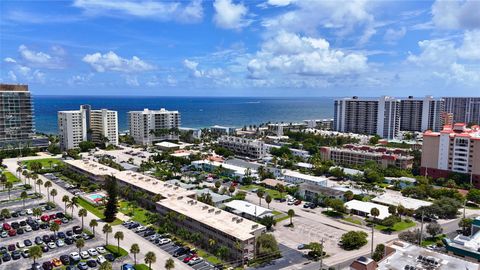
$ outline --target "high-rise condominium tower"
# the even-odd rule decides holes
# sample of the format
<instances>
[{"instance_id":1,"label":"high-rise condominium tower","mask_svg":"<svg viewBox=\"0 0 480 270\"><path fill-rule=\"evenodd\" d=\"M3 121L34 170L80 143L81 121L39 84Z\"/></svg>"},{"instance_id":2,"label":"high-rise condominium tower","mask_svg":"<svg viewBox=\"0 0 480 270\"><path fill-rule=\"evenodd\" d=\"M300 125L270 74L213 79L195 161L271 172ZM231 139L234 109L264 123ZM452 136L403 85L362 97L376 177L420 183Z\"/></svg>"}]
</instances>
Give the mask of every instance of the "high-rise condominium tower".
<instances>
[{"instance_id":1,"label":"high-rise condominium tower","mask_svg":"<svg viewBox=\"0 0 480 270\"><path fill-rule=\"evenodd\" d=\"M145 109L142 111L130 111L128 114L128 118L130 135L134 138L135 142L144 145L151 144L157 141L166 140L178 140L178 129L180 125L180 113L177 111L168 111L163 108L159 110L153 110Z\"/></svg>"},{"instance_id":2,"label":"high-rise condominium tower","mask_svg":"<svg viewBox=\"0 0 480 270\"><path fill-rule=\"evenodd\" d=\"M453 113L453 119L455 123L480 124L480 97L444 97L445 103L445 111L449 113Z\"/></svg>"},{"instance_id":3,"label":"high-rise condominium tower","mask_svg":"<svg viewBox=\"0 0 480 270\"><path fill-rule=\"evenodd\" d=\"M400 100L392 97L384 96L379 98L360 98L356 97L339 99L335 100L334 107L334 130L342 132L348 132L371 135L378 135L383 138L393 139L398 133L400 126Z\"/></svg>"},{"instance_id":4,"label":"high-rise condominium tower","mask_svg":"<svg viewBox=\"0 0 480 270\"><path fill-rule=\"evenodd\" d=\"M34 119L32 98L27 85L0 84L0 147L21 147L30 144L35 132L35 126Z\"/></svg>"},{"instance_id":5,"label":"high-rise condominium tower","mask_svg":"<svg viewBox=\"0 0 480 270\"><path fill-rule=\"evenodd\" d=\"M431 96L427 96L423 98L415 98L411 96L407 98L401 99L400 108L400 131L413 131L422 132L427 130L438 131L442 128L442 113L444 109L444 100L440 98L434 98Z\"/></svg>"}]
</instances>

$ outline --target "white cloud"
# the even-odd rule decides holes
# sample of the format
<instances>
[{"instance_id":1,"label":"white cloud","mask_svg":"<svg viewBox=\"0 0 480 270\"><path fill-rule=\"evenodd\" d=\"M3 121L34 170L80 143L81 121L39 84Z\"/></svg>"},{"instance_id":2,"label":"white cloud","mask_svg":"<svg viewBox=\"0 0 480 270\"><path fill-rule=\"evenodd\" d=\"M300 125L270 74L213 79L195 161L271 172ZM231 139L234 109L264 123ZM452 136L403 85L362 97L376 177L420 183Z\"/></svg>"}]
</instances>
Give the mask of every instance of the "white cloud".
<instances>
[{"instance_id":1,"label":"white cloud","mask_svg":"<svg viewBox=\"0 0 480 270\"><path fill-rule=\"evenodd\" d=\"M443 40L425 40L417 42L422 52L418 55L409 54L407 60L420 66L446 67L450 66L456 59L456 54L454 45L452 42Z\"/></svg>"},{"instance_id":2,"label":"white cloud","mask_svg":"<svg viewBox=\"0 0 480 270\"><path fill-rule=\"evenodd\" d=\"M172 75L168 75L166 81L169 86L175 86L177 85L177 81Z\"/></svg>"},{"instance_id":3,"label":"white cloud","mask_svg":"<svg viewBox=\"0 0 480 270\"><path fill-rule=\"evenodd\" d=\"M23 66L19 65L18 67L17 65L17 69L20 74L24 76L28 76L31 71L31 68L27 67L28 66Z\"/></svg>"},{"instance_id":4,"label":"white cloud","mask_svg":"<svg viewBox=\"0 0 480 270\"><path fill-rule=\"evenodd\" d=\"M73 85L84 84L87 82L89 82L94 75L94 73L89 73L87 74L83 74L75 75L68 79L67 83L70 85Z\"/></svg>"},{"instance_id":5,"label":"white cloud","mask_svg":"<svg viewBox=\"0 0 480 270\"><path fill-rule=\"evenodd\" d=\"M480 28L480 1L476 0L453 1L451 0L437 0L432 7L433 23L438 27L448 29L471 29Z\"/></svg>"},{"instance_id":6,"label":"white cloud","mask_svg":"<svg viewBox=\"0 0 480 270\"><path fill-rule=\"evenodd\" d=\"M94 16L106 16L125 17L122 15L128 15L137 17L146 18L163 21L176 21L186 23L195 23L201 21L203 18L203 8L201 0L193 0L187 4L183 4L183 1L157 1L145 0L141 1L125 0L112 1L108 0L75 0L73 5L76 7L81 8L89 15Z\"/></svg>"},{"instance_id":7,"label":"white cloud","mask_svg":"<svg viewBox=\"0 0 480 270\"><path fill-rule=\"evenodd\" d=\"M191 76L198 78L202 76L202 72L197 69L198 63L198 62L193 61L186 59L183 61L183 65L188 69L191 71Z\"/></svg>"},{"instance_id":8,"label":"white cloud","mask_svg":"<svg viewBox=\"0 0 480 270\"><path fill-rule=\"evenodd\" d=\"M82 61L89 64L92 68L98 72L112 71L123 72L127 73L134 72L148 71L154 69L154 66L142 60L136 56L134 56L130 59L123 58L119 56L115 53L110 50L107 54L102 54L98 52L93 54L88 54L83 57Z\"/></svg>"},{"instance_id":9,"label":"white cloud","mask_svg":"<svg viewBox=\"0 0 480 270\"><path fill-rule=\"evenodd\" d=\"M406 27L402 27L397 30L396 30L392 28L388 28L386 32L385 31L384 40L388 43L394 43L401 39L405 36L406 32Z\"/></svg>"},{"instance_id":10,"label":"white cloud","mask_svg":"<svg viewBox=\"0 0 480 270\"><path fill-rule=\"evenodd\" d=\"M15 71L10 70L8 73L8 78L12 81L16 82L17 81L17 77L15 73L13 72Z\"/></svg>"},{"instance_id":11,"label":"white cloud","mask_svg":"<svg viewBox=\"0 0 480 270\"><path fill-rule=\"evenodd\" d=\"M140 84L138 80L137 76L126 76L125 79L126 84L133 87L137 87L141 85Z\"/></svg>"},{"instance_id":12,"label":"white cloud","mask_svg":"<svg viewBox=\"0 0 480 270\"><path fill-rule=\"evenodd\" d=\"M457 49L457 52L460 57L467 60L480 60L480 30L476 30L472 31L466 31L464 35L464 38L463 43L461 47Z\"/></svg>"},{"instance_id":13,"label":"white cloud","mask_svg":"<svg viewBox=\"0 0 480 270\"><path fill-rule=\"evenodd\" d=\"M41 67L53 69L59 69L64 67L63 61L60 57L56 55L52 55L42 52L38 52L30 49L25 45L20 45L18 50L22 58L26 65L34 67Z\"/></svg>"},{"instance_id":14,"label":"white cloud","mask_svg":"<svg viewBox=\"0 0 480 270\"><path fill-rule=\"evenodd\" d=\"M11 63L16 63L16 60L10 57L6 57L5 59L4 57L4 62Z\"/></svg>"},{"instance_id":15,"label":"white cloud","mask_svg":"<svg viewBox=\"0 0 480 270\"><path fill-rule=\"evenodd\" d=\"M449 69L444 72L434 72L433 74L441 78L445 79L447 83L460 83L468 85L472 85L477 84L480 80L480 71L466 70L465 66L457 63L453 63L449 68Z\"/></svg>"},{"instance_id":16,"label":"white cloud","mask_svg":"<svg viewBox=\"0 0 480 270\"><path fill-rule=\"evenodd\" d=\"M321 38L303 37L292 33L284 32L280 32L274 37L264 42L261 49L248 63L247 68L252 78L261 78L272 72L278 71L282 74L315 75L346 75L364 72L368 69L367 57L360 53L349 53L336 49L331 49L328 41Z\"/></svg>"},{"instance_id":17,"label":"white cloud","mask_svg":"<svg viewBox=\"0 0 480 270\"><path fill-rule=\"evenodd\" d=\"M289 5L294 2L296 1L294 0L269 0L266 2L270 5L275 6L285 6Z\"/></svg>"},{"instance_id":18,"label":"white cloud","mask_svg":"<svg viewBox=\"0 0 480 270\"><path fill-rule=\"evenodd\" d=\"M217 26L222 28L229 29L239 29L249 25L252 22L248 20L244 17L248 14L248 8L241 3L236 4L231 1L233 0L215 0L213 6L215 10L215 14L213 19Z\"/></svg>"},{"instance_id":19,"label":"white cloud","mask_svg":"<svg viewBox=\"0 0 480 270\"><path fill-rule=\"evenodd\" d=\"M185 67L191 72L190 76L197 78L203 78L201 77L213 79L218 78L219 78L225 74L224 70L221 68L215 68L204 70L202 70L198 69L198 67L199 63L191 60L185 59L183 62L184 67Z\"/></svg>"}]
</instances>

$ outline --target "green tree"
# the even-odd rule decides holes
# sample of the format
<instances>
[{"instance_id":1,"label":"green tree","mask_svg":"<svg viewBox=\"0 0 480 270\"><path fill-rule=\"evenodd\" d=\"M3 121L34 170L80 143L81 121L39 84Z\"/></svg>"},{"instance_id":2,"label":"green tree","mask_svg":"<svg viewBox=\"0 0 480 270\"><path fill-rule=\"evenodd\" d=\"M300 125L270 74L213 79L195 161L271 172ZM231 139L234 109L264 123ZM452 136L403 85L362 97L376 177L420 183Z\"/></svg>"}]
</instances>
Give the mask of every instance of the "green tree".
<instances>
[{"instance_id":1,"label":"green tree","mask_svg":"<svg viewBox=\"0 0 480 270\"><path fill-rule=\"evenodd\" d=\"M462 231L464 235L468 235L469 233L469 229L473 223L473 219L469 218L463 218L459 220L458 226L462 228Z\"/></svg>"},{"instance_id":2,"label":"green tree","mask_svg":"<svg viewBox=\"0 0 480 270\"><path fill-rule=\"evenodd\" d=\"M258 189L257 192L256 192L259 199L259 204L261 207L261 201L265 193L263 189Z\"/></svg>"},{"instance_id":3,"label":"green tree","mask_svg":"<svg viewBox=\"0 0 480 270\"><path fill-rule=\"evenodd\" d=\"M112 264L110 262L106 261L107 262L102 263L99 268L99 270L113 270Z\"/></svg>"},{"instance_id":4,"label":"green tree","mask_svg":"<svg viewBox=\"0 0 480 270\"><path fill-rule=\"evenodd\" d=\"M124 238L124 235L122 231L118 231L114 234L114 238L117 240L117 252L120 253L120 240L121 242Z\"/></svg>"},{"instance_id":5,"label":"green tree","mask_svg":"<svg viewBox=\"0 0 480 270\"><path fill-rule=\"evenodd\" d=\"M344 196L345 201L349 201L353 199L354 195L352 191L349 190L345 192L343 198Z\"/></svg>"},{"instance_id":6,"label":"green tree","mask_svg":"<svg viewBox=\"0 0 480 270\"><path fill-rule=\"evenodd\" d=\"M91 228L93 232L94 237L95 235L95 229L98 225L98 223L96 219L92 219L89 224L89 225Z\"/></svg>"},{"instance_id":7,"label":"green tree","mask_svg":"<svg viewBox=\"0 0 480 270\"><path fill-rule=\"evenodd\" d=\"M343 249L347 250L351 250L358 249L368 243L367 239L368 235L368 234L362 231L349 231L341 236L341 240L340 242Z\"/></svg>"},{"instance_id":8,"label":"green tree","mask_svg":"<svg viewBox=\"0 0 480 270\"><path fill-rule=\"evenodd\" d=\"M70 200L69 196L65 195L62 198L62 202L64 202L65 216L67 213L67 209L68 209L67 205L69 204Z\"/></svg>"},{"instance_id":9,"label":"green tree","mask_svg":"<svg viewBox=\"0 0 480 270\"><path fill-rule=\"evenodd\" d=\"M438 235L442 233L443 232L443 228L436 222L430 222L426 227L426 229L427 233L431 235L432 239L433 238Z\"/></svg>"},{"instance_id":10,"label":"green tree","mask_svg":"<svg viewBox=\"0 0 480 270\"><path fill-rule=\"evenodd\" d=\"M107 193L107 201L104 212L105 220L107 222L112 222L116 219L116 215L118 212L118 186L117 179L113 176L109 176L106 178L106 182L105 186Z\"/></svg>"},{"instance_id":11,"label":"green tree","mask_svg":"<svg viewBox=\"0 0 480 270\"><path fill-rule=\"evenodd\" d=\"M375 252L373 254L372 259L378 262L379 261L384 257L385 253L385 245L383 244L378 244L375 249Z\"/></svg>"},{"instance_id":12,"label":"green tree","mask_svg":"<svg viewBox=\"0 0 480 270\"><path fill-rule=\"evenodd\" d=\"M50 225L50 230L54 233L58 232L60 228L60 225L58 223L54 222L53 221Z\"/></svg>"},{"instance_id":13,"label":"green tree","mask_svg":"<svg viewBox=\"0 0 480 270\"><path fill-rule=\"evenodd\" d=\"M0 216L4 217L5 218L9 217L11 216L10 211L6 208L2 209L0 212Z\"/></svg>"},{"instance_id":14,"label":"green tree","mask_svg":"<svg viewBox=\"0 0 480 270\"><path fill-rule=\"evenodd\" d=\"M77 242L75 243L77 248L79 249L79 254L81 251L81 250L85 245L85 240L82 238L79 239L75 241Z\"/></svg>"},{"instance_id":15,"label":"green tree","mask_svg":"<svg viewBox=\"0 0 480 270\"><path fill-rule=\"evenodd\" d=\"M30 258L32 258L35 265L37 259L39 259L43 256L43 252L41 246L36 245L29 248L29 252Z\"/></svg>"},{"instance_id":16,"label":"green tree","mask_svg":"<svg viewBox=\"0 0 480 270\"><path fill-rule=\"evenodd\" d=\"M39 178L36 182L37 186L38 184L39 189L39 193L41 193L41 186L43 185L43 181L40 179Z\"/></svg>"},{"instance_id":17,"label":"green tree","mask_svg":"<svg viewBox=\"0 0 480 270\"><path fill-rule=\"evenodd\" d=\"M396 215L397 213L397 207L393 205L390 205L388 208L388 212L392 215Z\"/></svg>"},{"instance_id":18,"label":"green tree","mask_svg":"<svg viewBox=\"0 0 480 270\"><path fill-rule=\"evenodd\" d=\"M311 242L308 244L308 248L311 250L308 254L313 257L315 258L319 258L325 255L323 248L324 248L322 244L317 242Z\"/></svg>"},{"instance_id":19,"label":"green tree","mask_svg":"<svg viewBox=\"0 0 480 270\"><path fill-rule=\"evenodd\" d=\"M108 237L111 232L112 232L112 228L111 225L107 224L105 224L102 229L102 232L105 234L106 238L106 245L108 245Z\"/></svg>"},{"instance_id":20,"label":"green tree","mask_svg":"<svg viewBox=\"0 0 480 270\"><path fill-rule=\"evenodd\" d=\"M265 202L267 203L268 210L269 209L269 205L272 201L272 196L271 198L270 194L267 194L265 198Z\"/></svg>"},{"instance_id":21,"label":"green tree","mask_svg":"<svg viewBox=\"0 0 480 270\"><path fill-rule=\"evenodd\" d=\"M46 181L44 184L44 186L47 190L48 203L50 200L50 188L52 187L52 183L51 181Z\"/></svg>"},{"instance_id":22,"label":"green tree","mask_svg":"<svg viewBox=\"0 0 480 270\"><path fill-rule=\"evenodd\" d=\"M25 201L28 197L28 195L26 191L22 191L20 195L20 199L21 198L23 203L23 207L25 207Z\"/></svg>"},{"instance_id":23,"label":"green tree","mask_svg":"<svg viewBox=\"0 0 480 270\"><path fill-rule=\"evenodd\" d=\"M38 174L39 172L42 168L42 164L38 161L30 161L29 165L29 169Z\"/></svg>"},{"instance_id":24,"label":"green tree","mask_svg":"<svg viewBox=\"0 0 480 270\"><path fill-rule=\"evenodd\" d=\"M325 204L329 207L333 209L334 211L339 212L341 213L346 211L344 204L344 202L340 199L330 199L330 198L325 200Z\"/></svg>"},{"instance_id":25,"label":"green tree","mask_svg":"<svg viewBox=\"0 0 480 270\"><path fill-rule=\"evenodd\" d=\"M89 141L83 141L79 143L79 147L81 152L87 152L91 149L94 149L95 148L95 144L93 142Z\"/></svg>"},{"instance_id":26,"label":"green tree","mask_svg":"<svg viewBox=\"0 0 480 270\"><path fill-rule=\"evenodd\" d=\"M280 197L283 198L283 194L285 191L285 186L281 184L277 184L276 187L277 191L280 193Z\"/></svg>"},{"instance_id":27,"label":"green tree","mask_svg":"<svg viewBox=\"0 0 480 270\"><path fill-rule=\"evenodd\" d=\"M468 193L466 197L467 199L468 200L474 203L479 204L480 204L480 190L475 188L471 188Z\"/></svg>"},{"instance_id":28,"label":"green tree","mask_svg":"<svg viewBox=\"0 0 480 270\"><path fill-rule=\"evenodd\" d=\"M265 226L267 230L271 230L273 226L277 225L276 224L276 221L273 215L268 215L263 217L259 220L259 223Z\"/></svg>"},{"instance_id":29,"label":"green tree","mask_svg":"<svg viewBox=\"0 0 480 270\"><path fill-rule=\"evenodd\" d=\"M12 187L13 189L13 184L12 182L9 182L5 183L5 186L8 191L8 197L10 201L11 196L10 198L11 192Z\"/></svg>"},{"instance_id":30,"label":"green tree","mask_svg":"<svg viewBox=\"0 0 480 270\"><path fill-rule=\"evenodd\" d=\"M380 214L380 213L379 209L374 207L370 210L370 214L373 218L373 221L375 221ZM372 224L372 228L371 249L371 256L373 256L373 252L374 238L374 224Z\"/></svg>"},{"instance_id":31,"label":"green tree","mask_svg":"<svg viewBox=\"0 0 480 270\"><path fill-rule=\"evenodd\" d=\"M295 214L295 211L293 209L289 209L287 213L290 219L290 223L291 227L293 225L293 221L292 220Z\"/></svg>"},{"instance_id":32,"label":"green tree","mask_svg":"<svg viewBox=\"0 0 480 270\"><path fill-rule=\"evenodd\" d=\"M149 269L151 270L152 268L151 269L151 264L155 263L156 261L156 254L154 252L150 251L146 253L144 260L146 264L148 264Z\"/></svg>"},{"instance_id":33,"label":"green tree","mask_svg":"<svg viewBox=\"0 0 480 270\"><path fill-rule=\"evenodd\" d=\"M87 217L88 213L88 212L85 208L81 208L78 212L78 216L81 217L82 223L82 231L84 227L84 218Z\"/></svg>"},{"instance_id":34,"label":"green tree","mask_svg":"<svg viewBox=\"0 0 480 270\"><path fill-rule=\"evenodd\" d=\"M165 264L164 268L165 266L165 269L169 270L174 269L175 265L175 261L171 258L170 258L166 260Z\"/></svg>"},{"instance_id":35,"label":"green tree","mask_svg":"<svg viewBox=\"0 0 480 270\"><path fill-rule=\"evenodd\" d=\"M280 253L279 249L278 244L273 234L268 233L264 233L257 237L257 243L256 241L257 246L256 250L257 254L256 258L265 258L266 261L273 260L279 257L280 257Z\"/></svg>"},{"instance_id":36,"label":"green tree","mask_svg":"<svg viewBox=\"0 0 480 270\"><path fill-rule=\"evenodd\" d=\"M58 191L56 189L52 189L50 192L50 196L52 196L52 200L55 204L55 198L58 194Z\"/></svg>"},{"instance_id":37,"label":"green tree","mask_svg":"<svg viewBox=\"0 0 480 270\"><path fill-rule=\"evenodd\" d=\"M223 246L223 245L219 247L216 251L216 255L222 259L226 259L228 257L229 253L229 249L225 246Z\"/></svg>"},{"instance_id":38,"label":"green tree","mask_svg":"<svg viewBox=\"0 0 480 270\"><path fill-rule=\"evenodd\" d=\"M130 249L130 253L133 254L134 258L134 265L138 264L137 263L137 257L136 257L139 252L140 252L140 248L138 244L134 243L134 245L133 243Z\"/></svg>"},{"instance_id":39,"label":"green tree","mask_svg":"<svg viewBox=\"0 0 480 270\"><path fill-rule=\"evenodd\" d=\"M42 209L37 207L32 209L33 216L37 217L37 218L41 216L42 214Z\"/></svg>"}]
</instances>

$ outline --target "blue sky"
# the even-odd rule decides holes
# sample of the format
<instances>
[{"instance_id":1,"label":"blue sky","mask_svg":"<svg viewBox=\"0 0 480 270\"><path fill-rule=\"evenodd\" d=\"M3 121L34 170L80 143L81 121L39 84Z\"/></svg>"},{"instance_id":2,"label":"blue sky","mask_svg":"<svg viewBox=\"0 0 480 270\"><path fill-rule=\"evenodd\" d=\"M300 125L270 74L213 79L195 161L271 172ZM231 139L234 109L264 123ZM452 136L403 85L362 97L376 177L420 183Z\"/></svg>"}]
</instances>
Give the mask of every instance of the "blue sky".
<instances>
[{"instance_id":1,"label":"blue sky","mask_svg":"<svg viewBox=\"0 0 480 270\"><path fill-rule=\"evenodd\" d=\"M356 0L343 1L277 0L248 1L226 0L203 1L99 0L77 0L73 1L0 1L0 82L27 83L33 93L48 95L144 95L167 96L342 96L355 95L366 96L389 95L480 96L480 0L444 1L378 1Z\"/></svg>"}]
</instances>

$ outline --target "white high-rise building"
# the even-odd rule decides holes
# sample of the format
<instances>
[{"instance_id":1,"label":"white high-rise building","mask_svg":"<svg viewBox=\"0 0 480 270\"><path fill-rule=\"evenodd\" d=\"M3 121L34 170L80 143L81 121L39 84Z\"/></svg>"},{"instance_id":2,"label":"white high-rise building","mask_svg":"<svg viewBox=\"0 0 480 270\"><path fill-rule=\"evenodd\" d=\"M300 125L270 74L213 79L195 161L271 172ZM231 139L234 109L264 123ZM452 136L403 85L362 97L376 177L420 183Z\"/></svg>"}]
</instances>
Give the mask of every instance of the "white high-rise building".
<instances>
[{"instance_id":1,"label":"white high-rise building","mask_svg":"<svg viewBox=\"0 0 480 270\"><path fill-rule=\"evenodd\" d=\"M63 150L78 148L80 142L87 140L87 114L85 109L81 108L80 110L62 111L58 111L58 126L60 146Z\"/></svg>"},{"instance_id":2,"label":"white high-rise building","mask_svg":"<svg viewBox=\"0 0 480 270\"><path fill-rule=\"evenodd\" d=\"M118 145L118 120L117 111L113 111L105 109L99 110L91 110L90 115L90 119L91 137L93 142L101 144L102 143Z\"/></svg>"},{"instance_id":3,"label":"white high-rise building","mask_svg":"<svg viewBox=\"0 0 480 270\"><path fill-rule=\"evenodd\" d=\"M457 123L474 124L480 125L480 97L444 97L445 103L445 112L453 113L453 122Z\"/></svg>"},{"instance_id":4,"label":"white high-rise building","mask_svg":"<svg viewBox=\"0 0 480 270\"><path fill-rule=\"evenodd\" d=\"M128 114L128 119L130 135L134 138L135 142L139 144L146 145L151 144L157 141L168 140L178 140L178 129L180 125L180 113L177 111L169 111L163 108L159 110L153 110L145 109L142 111L130 111Z\"/></svg>"},{"instance_id":5,"label":"white high-rise building","mask_svg":"<svg viewBox=\"0 0 480 270\"><path fill-rule=\"evenodd\" d=\"M443 125L442 113L444 109L444 100L440 98L434 98L431 96L426 96L423 98L415 98L410 96L407 98L402 98L400 108L400 117L401 121L400 126L400 131L412 131L423 132L427 130L440 131Z\"/></svg>"},{"instance_id":6,"label":"white high-rise building","mask_svg":"<svg viewBox=\"0 0 480 270\"><path fill-rule=\"evenodd\" d=\"M400 100L392 97L384 96L378 98L360 98L356 97L339 99L335 100L334 107L334 128L336 131L372 135L378 135L383 138L392 139L396 137L400 128Z\"/></svg>"},{"instance_id":7,"label":"white high-rise building","mask_svg":"<svg viewBox=\"0 0 480 270\"><path fill-rule=\"evenodd\" d=\"M118 112L104 109L100 110L91 110L89 105L82 105L79 110L63 111L58 111L58 125L60 140L60 146L63 150L76 148L79 146L80 142L89 140L97 144L105 143L108 144L118 145L118 120L117 113Z\"/></svg>"}]
</instances>

